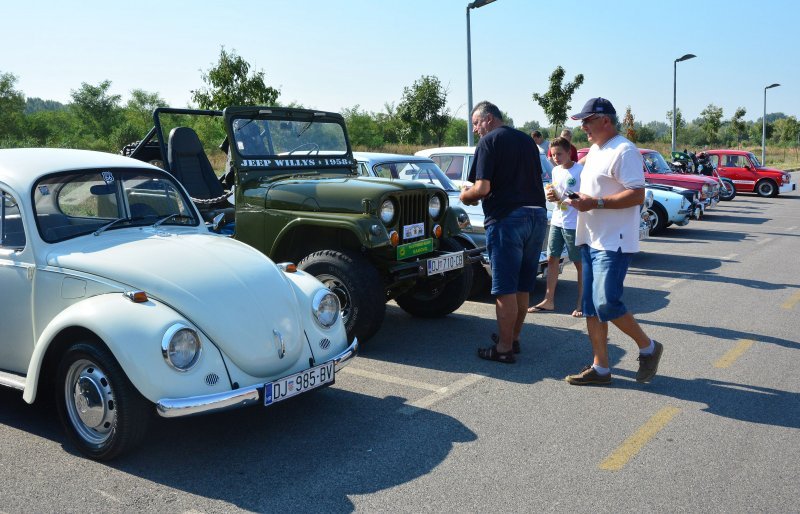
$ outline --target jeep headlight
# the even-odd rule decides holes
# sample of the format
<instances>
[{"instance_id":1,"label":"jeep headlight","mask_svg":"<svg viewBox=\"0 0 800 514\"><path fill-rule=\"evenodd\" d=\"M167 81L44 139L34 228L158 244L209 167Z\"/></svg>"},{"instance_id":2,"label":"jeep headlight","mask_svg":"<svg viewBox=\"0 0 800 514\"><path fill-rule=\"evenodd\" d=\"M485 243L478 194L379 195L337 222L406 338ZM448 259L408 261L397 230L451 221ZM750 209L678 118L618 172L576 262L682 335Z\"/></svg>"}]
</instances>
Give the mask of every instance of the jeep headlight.
<instances>
[{"instance_id":1,"label":"jeep headlight","mask_svg":"<svg viewBox=\"0 0 800 514\"><path fill-rule=\"evenodd\" d=\"M380 218L383 223L387 225L393 220L395 212L395 207L393 201L386 199L382 204L380 210Z\"/></svg>"},{"instance_id":2,"label":"jeep headlight","mask_svg":"<svg viewBox=\"0 0 800 514\"><path fill-rule=\"evenodd\" d=\"M428 210L430 217L434 219L437 219L441 213L442 208L442 203L440 198L438 195L434 195L429 199Z\"/></svg>"},{"instance_id":3,"label":"jeep headlight","mask_svg":"<svg viewBox=\"0 0 800 514\"><path fill-rule=\"evenodd\" d=\"M337 321L340 311L340 305L338 297L334 293L327 289L320 289L314 296L312 303L312 310L314 317L318 324L324 328L330 328Z\"/></svg>"},{"instance_id":4,"label":"jeep headlight","mask_svg":"<svg viewBox=\"0 0 800 514\"><path fill-rule=\"evenodd\" d=\"M201 343L198 334L192 329L182 324L175 324L169 328L162 339L162 355L169 366L178 371L184 372L189 370L198 362L201 352Z\"/></svg>"}]
</instances>

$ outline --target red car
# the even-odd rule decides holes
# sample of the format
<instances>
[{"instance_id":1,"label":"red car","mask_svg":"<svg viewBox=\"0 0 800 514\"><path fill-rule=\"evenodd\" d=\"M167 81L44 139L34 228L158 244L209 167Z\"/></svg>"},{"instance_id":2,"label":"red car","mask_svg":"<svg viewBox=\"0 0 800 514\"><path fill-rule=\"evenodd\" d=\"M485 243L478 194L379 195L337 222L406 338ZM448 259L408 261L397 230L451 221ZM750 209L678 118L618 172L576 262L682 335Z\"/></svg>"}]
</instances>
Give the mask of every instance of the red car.
<instances>
[{"instance_id":1,"label":"red car","mask_svg":"<svg viewBox=\"0 0 800 514\"><path fill-rule=\"evenodd\" d=\"M701 211L697 217L701 217L704 212L718 203L719 199L720 185L718 181L706 176L677 173L673 172L661 154L654 150L646 149L639 149L643 157L645 177L647 183L675 186L698 191ZM583 148L578 151L579 160L588 153L589 148Z\"/></svg>"},{"instance_id":2,"label":"red car","mask_svg":"<svg viewBox=\"0 0 800 514\"><path fill-rule=\"evenodd\" d=\"M729 179L733 182L736 192L754 192L763 197L775 197L780 193L784 193L796 190L797 184L791 182L791 174L777 169L762 166L757 157L751 152L735 150L710 150L705 152L721 177Z\"/></svg>"}]
</instances>

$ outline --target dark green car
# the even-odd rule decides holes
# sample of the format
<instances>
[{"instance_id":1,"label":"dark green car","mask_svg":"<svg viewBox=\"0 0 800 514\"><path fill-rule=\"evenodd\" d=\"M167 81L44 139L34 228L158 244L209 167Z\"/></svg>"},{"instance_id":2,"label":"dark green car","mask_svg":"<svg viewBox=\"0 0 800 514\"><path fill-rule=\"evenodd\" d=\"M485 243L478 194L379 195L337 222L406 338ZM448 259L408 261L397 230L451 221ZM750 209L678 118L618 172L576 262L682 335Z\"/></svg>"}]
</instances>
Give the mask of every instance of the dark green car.
<instances>
[{"instance_id":1,"label":"dark green car","mask_svg":"<svg viewBox=\"0 0 800 514\"><path fill-rule=\"evenodd\" d=\"M230 107L222 111L159 108L154 113L154 126L144 139L123 149L126 155L158 165L175 175L188 191L213 231L228 234L257 248L278 263L298 263L298 268L316 276L338 295L348 335L366 342L379 328L384 318L386 301L395 300L400 307L414 316L441 317L460 308L472 288L472 264L479 261L482 248L465 249L470 238L461 231L470 223L464 210L449 206L447 193L432 184L359 176L342 115L305 109L269 107ZM223 142L218 148L209 143Z\"/></svg>"}]
</instances>

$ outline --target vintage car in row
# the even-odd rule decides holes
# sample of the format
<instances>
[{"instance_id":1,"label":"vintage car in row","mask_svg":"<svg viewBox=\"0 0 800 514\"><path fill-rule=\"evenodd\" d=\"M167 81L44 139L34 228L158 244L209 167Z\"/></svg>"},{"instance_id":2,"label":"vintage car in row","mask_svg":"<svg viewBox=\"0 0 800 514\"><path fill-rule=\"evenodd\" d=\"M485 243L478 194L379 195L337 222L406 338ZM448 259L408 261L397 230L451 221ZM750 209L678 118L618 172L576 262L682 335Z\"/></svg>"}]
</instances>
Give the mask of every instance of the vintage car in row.
<instances>
[{"instance_id":1,"label":"vintage car in row","mask_svg":"<svg viewBox=\"0 0 800 514\"><path fill-rule=\"evenodd\" d=\"M650 224L649 235L657 235L663 233L666 228L672 225L683 226L687 225L692 218L693 206L697 201L698 193L692 190L678 187L659 184L648 184L646 188L647 194L653 197L650 205L646 207L649 216Z\"/></svg>"},{"instance_id":2,"label":"vintage car in row","mask_svg":"<svg viewBox=\"0 0 800 514\"><path fill-rule=\"evenodd\" d=\"M464 229L464 233L458 240L467 248L485 248L486 242L484 226L484 213L481 205L465 205L459 200L460 189L429 157L369 152L353 152L354 157L358 163L360 172L365 176L376 177L392 180L413 180L432 183L446 191L451 205L459 206L466 211L470 219L470 226ZM473 285L471 296L481 295L486 291L491 275L491 268L487 251L482 251L482 261L473 265ZM539 258L538 274L546 275L547 269L546 240ZM548 210L548 216L552 216L552 211ZM563 266L563 258L560 265Z\"/></svg>"},{"instance_id":3,"label":"vintage car in row","mask_svg":"<svg viewBox=\"0 0 800 514\"><path fill-rule=\"evenodd\" d=\"M348 342L337 296L313 276L288 265L277 264L251 246L210 232L183 187L165 171L140 161L106 153L56 149L0 149L0 289L4 298L0 315L0 385L20 390L26 403L54 395L56 408L69 440L89 458L108 461L140 442L154 413L169 418L213 412L254 404L267 406L334 382L335 372L356 356L358 341Z\"/></svg>"},{"instance_id":4,"label":"vintage car in row","mask_svg":"<svg viewBox=\"0 0 800 514\"><path fill-rule=\"evenodd\" d=\"M465 210L450 205L447 193L433 183L403 180L385 181L359 175L342 115L335 113L295 108L230 106L223 111L160 108L153 111L154 126L142 140L123 149L132 158L159 163L184 185L204 216L215 228L260 250L276 262L296 262L300 268L320 279L339 299L348 336L364 343L378 331L384 320L387 300L393 300L405 311L418 317L442 317L461 307L472 289L472 264L480 261L480 249L466 249L459 238L470 222Z\"/></svg>"},{"instance_id":5,"label":"vintage car in row","mask_svg":"<svg viewBox=\"0 0 800 514\"><path fill-rule=\"evenodd\" d=\"M704 151L712 165L723 179L730 180L734 185L736 192L755 193L763 197L775 197L782 193L788 193L797 189L797 184L791 181L791 174L780 170L764 166L752 152L736 150L716 149Z\"/></svg>"}]
</instances>

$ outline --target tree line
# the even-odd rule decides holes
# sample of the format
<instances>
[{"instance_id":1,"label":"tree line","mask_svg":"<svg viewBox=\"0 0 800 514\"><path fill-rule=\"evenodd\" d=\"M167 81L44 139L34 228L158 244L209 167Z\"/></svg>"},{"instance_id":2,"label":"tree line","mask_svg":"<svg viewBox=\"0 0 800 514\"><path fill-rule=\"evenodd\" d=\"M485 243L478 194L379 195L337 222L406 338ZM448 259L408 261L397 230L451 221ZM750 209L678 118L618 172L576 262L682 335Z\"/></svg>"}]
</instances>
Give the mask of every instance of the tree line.
<instances>
[{"instance_id":1,"label":"tree line","mask_svg":"<svg viewBox=\"0 0 800 514\"><path fill-rule=\"evenodd\" d=\"M70 93L71 101L66 104L38 98L27 98L16 86L18 76L0 69L0 148L34 146L81 148L116 152L126 144L139 139L152 127L152 110L167 103L158 93L137 89L131 91L129 99L123 104L120 95L110 93L112 82L106 80L98 84L83 83ZM378 150L393 145L426 146L466 145L468 120L456 116L447 104L449 89L435 76L423 75L404 89L398 102L386 102L382 110L373 113L356 105L342 110L353 146L360 149ZM279 90L268 85L264 70L251 70L250 64L235 52L222 48L217 62L200 76L201 86L190 92L193 106L205 109L221 109L231 105L281 105ZM725 119L722 108L709 104L694 121L687 122L678 108L676 117L679 147L756 145L761 143L761 119L751 122L744 120L746 109L739 107L729 119ZM548 124L528 121L516 127L527 132L539 129L547 137L554 137L566 123L573 94L583 84L583 74L576 75L571 82L564 83L565 71L560 65L550 75L548 89L541 93L533 92L530 98L544 110ZM629 107L620 119L620 129L632 142L670 142L672 111L666 112L666 121L640 122ZM767 116L767 137L771 144L793 145L800 143L800 124L795 116L773 113ZM584 132L576 131L573 140L576 144L587 142ZM506 116L506 123L515 127L513 118Z\"/></svg>"}]
</instances>

